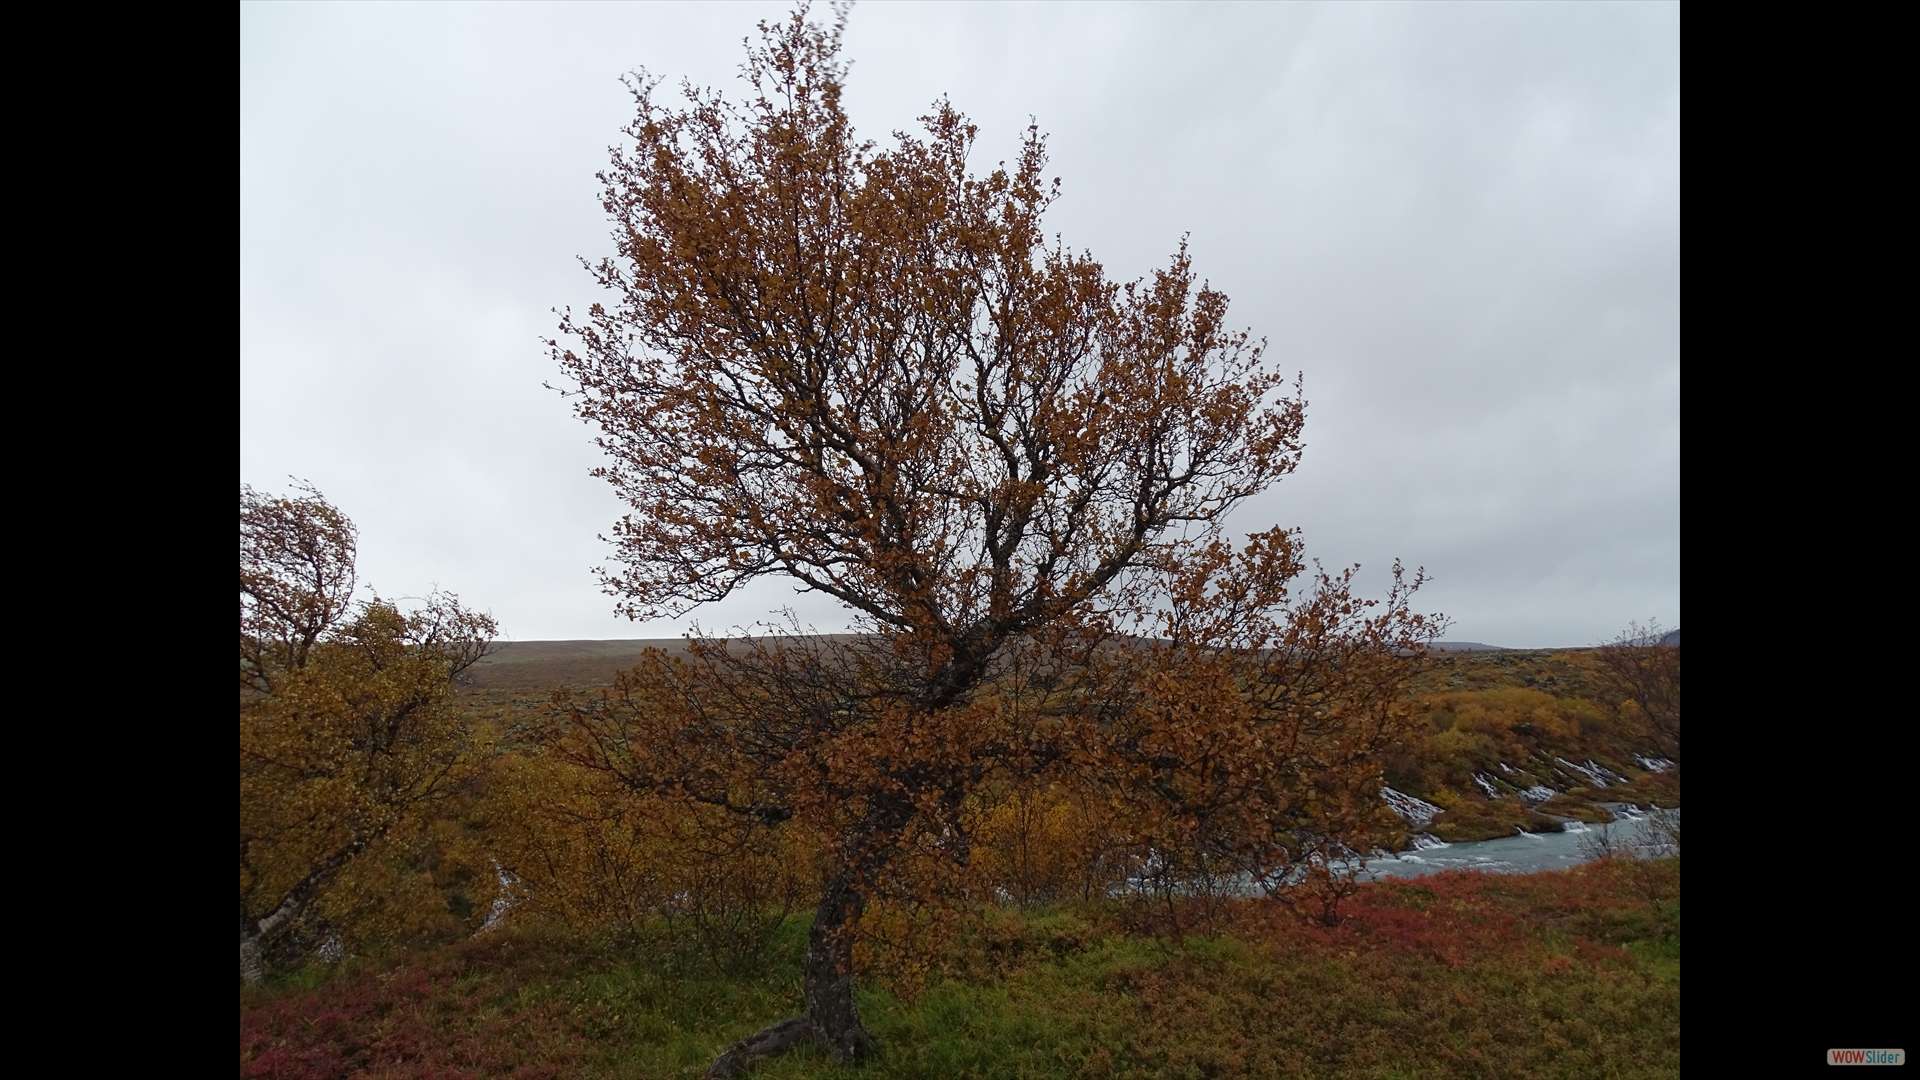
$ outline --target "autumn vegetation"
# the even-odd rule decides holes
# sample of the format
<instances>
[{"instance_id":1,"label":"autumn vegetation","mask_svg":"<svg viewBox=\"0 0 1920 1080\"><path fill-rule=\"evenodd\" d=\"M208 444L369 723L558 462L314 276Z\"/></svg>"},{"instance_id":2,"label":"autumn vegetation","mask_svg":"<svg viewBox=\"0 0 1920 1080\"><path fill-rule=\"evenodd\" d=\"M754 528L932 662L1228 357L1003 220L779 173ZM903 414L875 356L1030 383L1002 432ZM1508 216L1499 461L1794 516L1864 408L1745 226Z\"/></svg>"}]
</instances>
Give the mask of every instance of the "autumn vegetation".
<instances>
[{"instance_id":1,"label":"autumn vegetation","mask_svg":"<svg viewBox=\"0 0 1920 1080\"><path fill-rule=\"evenodd\" d=\"M1677 860L1664 860L1643 880L1621 861L1527 876L1453 874L1367 886L1350 900L1341 924L1329 928L1253 902L1239 904L1211 935L1177 942L1131 931L1097 906L1001 907L948 944L924 989L906 996L879 980L863 983L857 997L881 1050L865 1065L845 1066L808 1047L761 1065L754 1075L793 1078L1105 1077L1128 1078L1214 1076L1508 1078L1665 1077L1679 1073L1679 888ZM697 949L635 949L609 939L532 926L366 964L350 960L249 999L241 1013L241 1076L254 1078L699 1077L714 1054L802 996L805 927L793 922L774 937L761 964L749 972L722 974Z\"/></svg>"},{"instance_id":2,"label":"autumn vegetation","mask_svg":"<svg viewBox=\"0 0 1920 1080\"><path fill-rule=\"evenodd\" d=\"M866 1066L842 1066L816 1048L759 1063L755 1076L1165 1076L1228 1073L1317 1076L1668 1076L1678 1068L1678 860L1626 861L1527 877L1444 876L1356 887L1341 897L1331 926L1311 906L1193 889L1172 897L1125 875L1095 826L1108 812L1068 785L1008 787L981 800L972 838L978 896L954 924L872 920L857 941L856 1003L879 1048ZM400 843L373 848L268 955L267 985L241 995L242 1075L261 1077L703 1076L717 1053L803 1002L809 908L819 892L810 852L734 843L723 816L675 816L667 803L634 798L598 771L569 764L547 742L566 714L554 704L618 695L611 662L597 681L570 654L515 664L510 646L469 666L450 698L469 757L446 796L423 804ZM1651 751L1593 650L1434 654L1405 691L1409 715L1425 720L1385 754L1385 781L1451 807L1429 833L1471 806L1516 813L1518 798L1485 799L1471 775L1527 761L1504 736L1482 751L1435 748L1447 731L1485 735L1484 714L1521 730L1552 717L1578 722L1544 734L1539 756L1605 764L1633 774L1635 792L1593 788L1567 801L1598 811L1596 800L1678 804L1677 770L1634 771L1632 753Z\"/></svg>"},{"instance_id":3,"label":"autumn vegetation","mask_svg":"<svg viewBox=\"0 0 1920 1080\"><path fill-rule=\"evenodd\" d=\"M606 589L633 618L684 614L760 576L777 575L844 605L855 632L828 636L782 622L656 648L603 668L500 664L494 623L443 592L409 603L356 596L354 526L316 491L241 494L241 1073L264 1077L986 1075L1029 1076L1348 1075L1657 1075L1678 1068L1678 864L1609 861L1562 875L1361 884L1358 861L1411 840L1383 785L1439 805L1430 833L1461 840L1605 817L1602 801L1678 805L1678 653L1636 630L1604 649L1548 654L1434 654L1443 619L1414 609L1422 575L1399 571L1378 598L1309 560L1296 531L1228 536L1228 512L1288 476L1300 459L1306 402L1179 250L1147 279L1123 283L1040 228L1056 189L1036 130L1011 166L969 172L974 128L944 100L888 149L857 140L841 107L840 21L823 28L798 11L749 50L744 103L690 88L678 107L637 78L635 118L602 181L617 254L589 266L608 299L564 320L551 346L563 390L606 454L601 474L632 510L614 526Z\"/></svg>"},{"instance_id":4,"label":"autumn vegetation","mask_svg":"<svg viewBox=\"0 0 1920 1080\"><path fill-rule=\"evenodd\" d=\"M1445 808L1426 831L1440 840L1484 840L1525 831L1556 830L1566 818L1596 823L1612 820L1605 803L1630 804L1641 809L1678 806L1681 772L1678 745L1649 723L1635 696L1645 692L1616 673L1622 662L1664 668L1663 696L1672 702L1673 728L1678 729L1679 647L1635 642L1632 631L1621 640L1596 649L1461 653L1441 658L1411 682L1410 703L1416 718L1405 740L1389 756L1384 776L1390 786ZM1553 797L1536 801L1524 793L1538 787L1553 789Z\"/></svg>"},{"instance_id":5,"label":"autumn vegetation","mask_svg":"<svg viewBox=\"0 0 1920 1080\"><path fill-rule=\"evenodd\" d=\"M437 593L407 608L377 596L355 601L357 533L348 518L310 488L293 498L273 497L243 487L240 499L240 970L243 980L258 985L271 952L294 957L315 949L332 952L330 925L369 941L403 941L437 919L436 896L419 877L398 870L425 841L430 808L460 791L486 760L454 698L454 679L484 653L497 628L490 617L467 611L452 594Z\"/></svg>"}]
</instances>

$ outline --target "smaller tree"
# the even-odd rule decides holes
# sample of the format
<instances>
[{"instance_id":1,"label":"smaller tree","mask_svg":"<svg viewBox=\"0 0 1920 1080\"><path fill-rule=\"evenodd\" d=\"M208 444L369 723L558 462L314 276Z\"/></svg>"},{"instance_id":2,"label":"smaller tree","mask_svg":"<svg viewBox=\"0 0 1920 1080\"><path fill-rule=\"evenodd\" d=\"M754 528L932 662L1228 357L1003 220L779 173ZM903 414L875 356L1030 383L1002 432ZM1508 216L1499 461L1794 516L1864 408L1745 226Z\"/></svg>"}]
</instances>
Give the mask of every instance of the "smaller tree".
<instances>
[{"instance_id":1,"label":"smaller tree","mask_svg":"<svg viewBox=\"0 0 1920 1080\"><path fill-rule=\"evenodd\" d=\"M1600 862L1632 857L1634 853L1634 839L1624 828L1616 834L1611 823L1603 823L1582 829L1576 846L1582 857L1589 861Z\"/></svg>"},{"instance_id":2,"label":"smaller tree","mask_svg":"<svg viewBox=\"0 0 1920 1080\"><path fill-rule=\"evenodd\" d=\"M484 654L497 628L492 617L465 610L454 595L437 592L409 611L378 597L354 604L356 533L352 523L310 486L291 499L241 488L240 728L240 972L247 983L262 981L266 948L294 925L351 862L410 822L420 804L445 794L462 775L471 736L451 701L455 678Z\"/></svg>"},{"instance_id":3,"label":"smaller tree","mask_svg":"<svg viewBox=\"0 0 1920 1080\"><path fill-rule=\"evenodd\" d=\"M1595 655L1599 671L1610 692L1623 711L1633 713L1656 752L1677 762L1680 758L1680 649L1677 631L1666 631L1655 620L1643 627L1636 622L1611 641L1597 649Z\"/></svg>"}]
</instances>

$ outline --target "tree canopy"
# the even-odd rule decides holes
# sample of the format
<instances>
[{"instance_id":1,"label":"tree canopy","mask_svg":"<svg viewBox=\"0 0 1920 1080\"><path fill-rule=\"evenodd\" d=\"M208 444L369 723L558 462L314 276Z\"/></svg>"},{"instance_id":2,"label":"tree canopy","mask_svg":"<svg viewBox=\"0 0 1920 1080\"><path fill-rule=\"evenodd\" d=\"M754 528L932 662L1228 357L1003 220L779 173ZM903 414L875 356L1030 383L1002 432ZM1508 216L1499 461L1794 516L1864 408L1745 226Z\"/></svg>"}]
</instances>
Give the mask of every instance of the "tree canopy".
<instances>
[{"instance_id":1,"label":"tree canopy","mask_svg":"<svg viewBox=\"0 0 1920 1080\"><path fill-rule=\"evenodd\" d=\"M660 105L653 81L633 84L639 115L602 180L619 254L594 266L597 281L618 298L562 325L571 344L554 348L582 418L601 428L602 474L634 509L614 531L621 570L605 580L632 617L677 614L764 574L780 574L838 599L874 626L951 647L955 686L1011 637L1080 614L1106 591L1217 528L1224 512L1296 467L1305 408L1261 362L1263 344L1226 327L1227 297L1195 282L1185 247L1148 281L1113 283L1090 256L1047 244L1040 221L1058 186L1045 180L1044 139L1030 130L1018 161L978 178L966 170L976 128L944 101L890 151L857 141L841 105L840 27L814 27L799 13L749 54L745 105L689 89L682 111Z\"/></svg>"},{"instance_id":2,"label":"tree canopy","mask_svg":"<svg viewBox=\"0 0 1920 1080\"><path fill-rule=\"evenodd\" d=\"M780 575L844 603L860 633L837 639L769 629L746 641L696 640L687 659L656 653L600 698L565 700L552 750L638 797L677 799L758 828L812 835L822 884L806 964L807 1015L767 1027L714 1063L716 1076L809 1039L851 1058L870 1045L850 992L857 938L905 906L939 909L965 903L980 801L999 785L1076 784L1108 807L1097 830L1127 852L1128 872L1174 883L1202 873L1294 881L1378 826L1378 751L1393 729L1408 657L1435 625L1406 606L1417 577L1376 603L1352 595L1349 575L1308 574L1298 535L1277 527L1229 544L1225 515L1297 466L1306 409L1299 391L1264 361L1265 343L1227 324L1227 297L1196 279L1184 242L1162 271L1117 283L1092 256L1046 238L1040 219L1057 194L1038 129L1029 129L1017 160L980 176L968 171L976 129L945 100L887 149L857 139L842 105L844 8L830 27L810 22L803 7L749 48L744 102L688 87L673 108L643 74L631 84L638 112L602 181L617 254L588 266L612 299L564 319L552 349L580 418L598 428L605 477L631 508L611 536L619 568L602 579L631 618L683 613L762 575Z\"/></svg>"},{"instance_id":3,"label":"tree canopy","mask_svg":"<svg viewBox=\"0 0 1920 1080\"><path fill-rule=\"evenodd\" d=\"M484 653L497 628L489 616L466 610L452 594L436 593L408 610L377 596L354 602L356 531L348 518L310 487L295 497L273 497L243 486L240 499L240 970L248 983L262 979L264 950L293 927L356 859L401 832L423 804L445 794L471 764L470 731L451 701L454 679Z\"/></svg>"}]
</instances>

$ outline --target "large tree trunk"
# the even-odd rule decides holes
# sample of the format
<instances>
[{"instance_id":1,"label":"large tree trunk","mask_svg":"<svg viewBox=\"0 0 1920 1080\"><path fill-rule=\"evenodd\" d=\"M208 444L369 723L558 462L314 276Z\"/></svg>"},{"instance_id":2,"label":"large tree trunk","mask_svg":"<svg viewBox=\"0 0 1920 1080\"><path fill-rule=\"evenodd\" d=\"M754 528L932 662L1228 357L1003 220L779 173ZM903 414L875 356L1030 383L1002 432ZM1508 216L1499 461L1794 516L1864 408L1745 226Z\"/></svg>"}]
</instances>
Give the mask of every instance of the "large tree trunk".
<instances>
[{"instance_id":1,"label":"large tree trunk","mask_svg":"<svg viewBox=\"0 0 1920 1080\"><path fill-rule=\"evenodd\" d=\"M741 1076L754 1061L784 1053L808 1042L827 1047L840 1062L856 1060L870 1052L876 1044L859 1019L853 998L852 952L854 925L864 908L864 900L850 870L844 870L828 885L817 907L804 964L805 1015L776 1022L735 1044L712 1063L707 1076L713 1080Z\"/></svg>"},{"instance_id":2,"label":"large tree trunk","mask_svg":"<svg viewBox=\"0 0 1920 1080\"><path fill-rule=\"evenodd\" d=\"M809 937L804 980L808 1016L835 1057L842 1061L857 1060L876 1045L858 1017L853 998L853 940L855 925L864 908L864 899L848 871L843 871L828 887L821 899Z\"/></svg>"}]
</instances>

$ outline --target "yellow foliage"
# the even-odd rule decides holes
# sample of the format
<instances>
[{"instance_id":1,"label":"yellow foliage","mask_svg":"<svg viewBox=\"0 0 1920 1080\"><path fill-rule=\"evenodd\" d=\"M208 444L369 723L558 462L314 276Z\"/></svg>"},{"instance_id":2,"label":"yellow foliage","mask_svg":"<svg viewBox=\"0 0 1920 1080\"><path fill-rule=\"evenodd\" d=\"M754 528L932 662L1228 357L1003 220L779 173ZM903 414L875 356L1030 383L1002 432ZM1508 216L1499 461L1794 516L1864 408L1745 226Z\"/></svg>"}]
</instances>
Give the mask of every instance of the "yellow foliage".
<instances>
[{"instance_id":1,"label":"yellow foliage","mask_svg":"<svg viewBox=\"0 0 1920 1080\"><path fill-rule=\"evenodd\" d=\"M1466 756L1478 759L1494 751L1495 741L1487 735L1456 727L1436 734L1430 741L1434 754L1446 756Z\"/></svg>"},{"instance_id":2,"label":"yellow foliage","mask_svg":"<svg viewBox=\"0 0 1920 1080\"><path fill-rule=\"evenodd\" d=\"M269 930L278 932L288 918L304 916L314 901L335 933L383 939L445 919L446 901L391 864L417 838L421 805L440 799L470 777L484 755L454 703L448 662L434 650L420 647L405 615L386 603L368 603L340 638L314 644L303 667L277 674L269 692L244 691L239 715L242 916L262 921L284 912Z\"/></svg>"},{"instance_id":3,"label":"yellow foliage","mask_svg":"<svg viewBox=\"0 0 1920 1080\"><path fill-rule=\"evenodd\" d=\"M1112 856L1125 840L1115 829L1105 803L1056 784L1011 789L996 801L978 800L970 820L973 859L984 886L996 899L1002 897L1024 905L1074 897L1085 899L1102 894L1118 875L1111 869Z\"/></svg>"},{"instance_id":4,"label":"yellow foliage","mask_svg":"<svg viewBox=\"0 0 1920 1080\"><path fill-rule=\"evenodd\" d=\"M273 498L241 490L239 752L239 876L241 975L257 983L275 941L313 947L314 916L331 935L385 940L446 919L446 902L405 865L429 805L443 800L473 775L486 754L453 701L453 679L484 652L496 628L492 618L462 609L456 597L438 592L410 612L378 598L353 605L355 536L351 522L310 488L302 499Z\"/></svg>"},{"instance_id":5,"label":"yellow foliage","mask_svg":"<svg viewBox=\"0 0 1920 1080\"><path fill-rule=\"evenodd\" d=\"M661 794L637 794L610 775L545 755L510 755L499 760L484 809L492 851L525 888L524 914L552 918L578 928L614 931L645 939L688 937L699 942L716 964L725 967L752 963L785 916L812 900L818 877L815 855L797 829L758 827L722 810Z\"/></svg>"}]
</instances>

